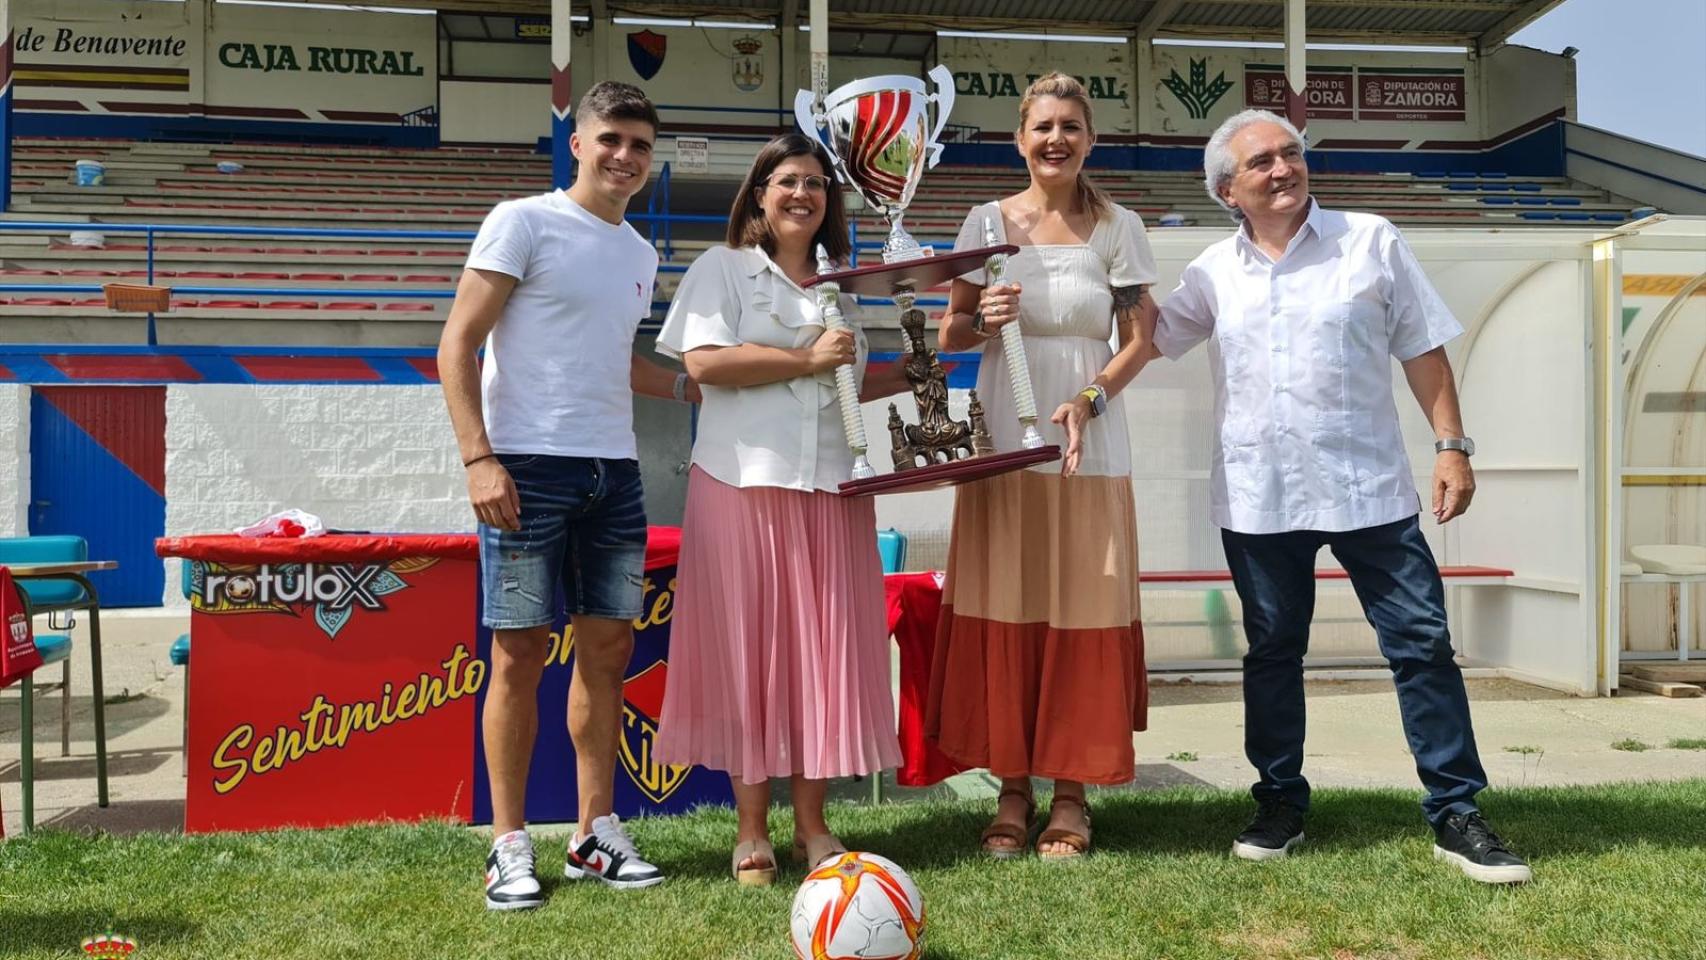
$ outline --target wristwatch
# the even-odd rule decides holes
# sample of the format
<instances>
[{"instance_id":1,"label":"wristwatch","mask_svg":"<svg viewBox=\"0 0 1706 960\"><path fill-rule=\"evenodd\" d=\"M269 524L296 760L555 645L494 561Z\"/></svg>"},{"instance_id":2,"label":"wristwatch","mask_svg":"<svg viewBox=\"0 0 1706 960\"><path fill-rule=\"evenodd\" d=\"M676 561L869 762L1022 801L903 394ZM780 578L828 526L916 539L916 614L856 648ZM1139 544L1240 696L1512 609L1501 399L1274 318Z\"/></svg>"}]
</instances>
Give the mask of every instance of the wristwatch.
<instances>
[{"instance_id":1,"label":"wristwatch","mask_svg":"<svg viewBox=\"0 0 1706 960\"><path fill-rule=\"evenodd\" d=\"M1105 413L1107 406L1107 394L1105 388L1097 384L1091 384L1082 390L1078 396L1089 398L1091 405L1091 417L1099 417Z\"/></svg>"},{"instance_id":2,"label":"wristwatch","mask_svg":"<svg viewBox=\"0 0 1706 960\"><path fill-rule=\"evenodd\" d=\"M1453 437L1437 440L1435 446L1436 454L1451 450L1461 451L1468 457L1472 457L1475 452L1475 445L1472 439L1465 437Z\"/></svg>"}]
</instances>

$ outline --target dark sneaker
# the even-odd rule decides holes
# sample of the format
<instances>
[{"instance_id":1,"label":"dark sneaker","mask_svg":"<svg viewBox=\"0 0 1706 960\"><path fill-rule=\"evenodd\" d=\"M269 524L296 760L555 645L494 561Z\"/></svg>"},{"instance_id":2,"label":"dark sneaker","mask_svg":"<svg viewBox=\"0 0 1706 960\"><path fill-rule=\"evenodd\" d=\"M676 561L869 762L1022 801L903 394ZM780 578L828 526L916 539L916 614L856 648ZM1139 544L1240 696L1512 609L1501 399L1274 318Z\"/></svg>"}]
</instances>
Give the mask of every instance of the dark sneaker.
<instances>
[{"instance_id":1,"label":"dark sneaker","mask_svg":"<svg viewBox=\"0 0 1706 960\"><path fill-rule=\"evenodd\" d=\"M1286 857L1295 845L1304 840L1303 825L1304 821L1303 812L1296 807L1280 799L1260 800L1257 813L1245 830L1236 838L1232 850L1233 855L1246 860L1259 861Z\"/></svg>"},{"instance_id":2,"label":"dark sneaker","mask_svg":"<svg viewBox=\"0 0 1706 960\"><path fill-rule=\"evenodd\" d=\"M1531 880L1531 870L1524 860L1512 852L1490 828L1479 812L1448 816L1436 829L1435 859L1452 863L1471 879L1486 883L1525 883Z\"/></svg>"},{"instance_id":3,"label":"dark sneaker","mask_svg":"<svg viewBox=\"0 0 1706 960\"><path fill-rule=\"evenodd\" d=\"M509 910L533 908L541 905L543 899L540 885L535 874L535 855L529 836L525 831L517 830L496 838L486 863L485 882L486 906L493 910Z\"/></svg>"},{"instance_id":4,"label":"dark sneaker","mask_svg":"<svg viewBox=\"0 0 1706 960\"><path fill-rule=\"evenodd\" d=\"M624 889L645 888L663 882L664 876L660 870L643 859L615 813L593 820L590 833L582 838L578 833L570 838L565 876L571 879L598 879L613 887Z\"/></svg>"}]
</instances>

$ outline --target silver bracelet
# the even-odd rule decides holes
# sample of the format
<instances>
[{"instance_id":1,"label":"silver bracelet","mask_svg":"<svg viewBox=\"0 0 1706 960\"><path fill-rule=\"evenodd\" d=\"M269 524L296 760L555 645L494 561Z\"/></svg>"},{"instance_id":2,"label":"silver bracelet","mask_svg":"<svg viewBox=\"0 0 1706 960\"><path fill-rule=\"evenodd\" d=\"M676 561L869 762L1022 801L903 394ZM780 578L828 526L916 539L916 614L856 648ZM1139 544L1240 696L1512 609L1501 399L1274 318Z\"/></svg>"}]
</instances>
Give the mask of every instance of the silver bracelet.
<instances>
[{"instance_id":1,"label":"silver bracelet","mask_svg":"<svg viewBox=\"0 0 1706 960\"><path fill-rule=\"evenodd\" d=\"M689 380L688 373L681 372L676 375L673 386L672 392L675 400L679 402L686 402L686 387Z\"/></svg>"}]
</instances>

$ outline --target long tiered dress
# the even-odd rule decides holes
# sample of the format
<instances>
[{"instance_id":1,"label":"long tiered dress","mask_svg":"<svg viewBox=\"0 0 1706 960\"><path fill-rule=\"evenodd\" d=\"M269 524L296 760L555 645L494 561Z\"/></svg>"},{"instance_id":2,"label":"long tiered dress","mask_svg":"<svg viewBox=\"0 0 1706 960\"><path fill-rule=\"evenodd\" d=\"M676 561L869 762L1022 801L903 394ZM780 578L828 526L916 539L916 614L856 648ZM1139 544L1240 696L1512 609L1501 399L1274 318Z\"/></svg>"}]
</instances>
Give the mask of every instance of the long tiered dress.
<instances>
[{"instance_id":1,"label":"long tiered dress","mask_svg":"<svg viewBox=\"0 0 1706 960\"><path fill-rule=\"evenodd\" d=\"M1056 462L959 487L927 706L926 731L953 760L1005 777L1033 776L1103 784L1127 782L1134 776L1133 732L1146 728L1147 699L1139 593L1137 536L1125 401L1116 397L1102 416L1088 420L1078 475L1063 478ZM1021 284L1020 321L1044 439L1066 448L1065 430L1048 422L1051 412L1090 383L1112 358L1112 287L1153 284L1157 272L1140 219L1125 208L1112 207L1085 244L1025 246L1008 260L1005 282ZM997 450L1018 450L1020 434L1005 358L998 338L985 345L977 388ZM993 202L972 210L955 247L983 247L983 222L1002 223L999 207ZM963 278L984 285L981 269Z\"/></svg>"}]
</instances>

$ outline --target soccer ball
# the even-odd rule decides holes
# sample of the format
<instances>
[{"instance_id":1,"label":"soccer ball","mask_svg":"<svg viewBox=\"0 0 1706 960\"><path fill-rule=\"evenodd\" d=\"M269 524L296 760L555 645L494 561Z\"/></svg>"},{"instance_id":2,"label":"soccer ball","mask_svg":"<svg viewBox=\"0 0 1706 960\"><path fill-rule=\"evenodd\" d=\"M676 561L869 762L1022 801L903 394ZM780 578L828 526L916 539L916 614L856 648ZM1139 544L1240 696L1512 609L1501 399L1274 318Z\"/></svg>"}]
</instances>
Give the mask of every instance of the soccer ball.
<instances>
[{"instance_id":1,"label":"soccer ball","mask_svg":"<svg viewBox=\"0 0 1706 960\"><path fill-rule=\"evenodd\" d=\"M869 853L849 851L824 860L809 873L795 896L791 913L791 940L797 960L916 960L922 955L925 915L921 894L909 876L894 861Z\"/></svg>"}]
</instances>

